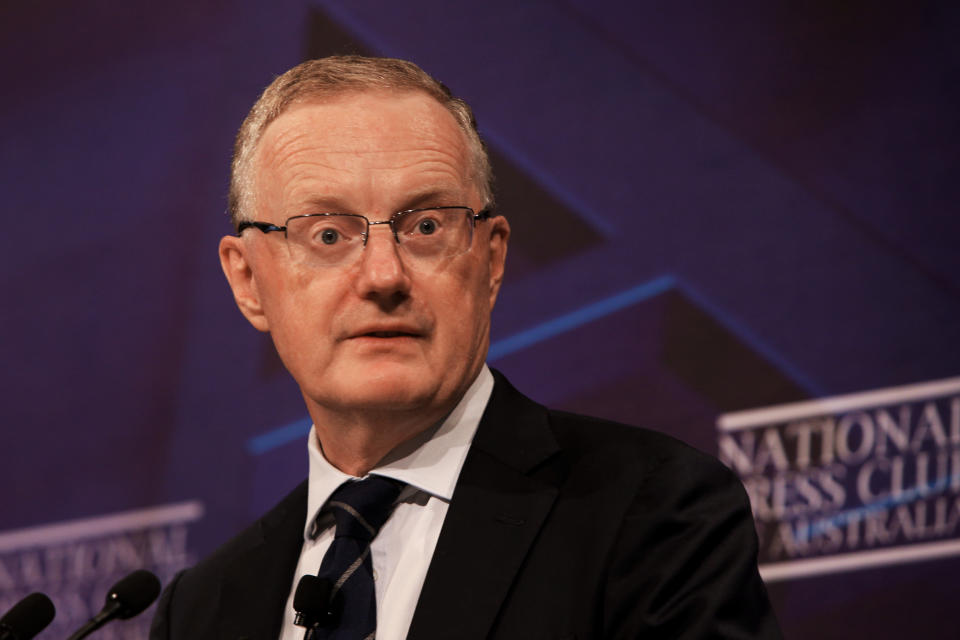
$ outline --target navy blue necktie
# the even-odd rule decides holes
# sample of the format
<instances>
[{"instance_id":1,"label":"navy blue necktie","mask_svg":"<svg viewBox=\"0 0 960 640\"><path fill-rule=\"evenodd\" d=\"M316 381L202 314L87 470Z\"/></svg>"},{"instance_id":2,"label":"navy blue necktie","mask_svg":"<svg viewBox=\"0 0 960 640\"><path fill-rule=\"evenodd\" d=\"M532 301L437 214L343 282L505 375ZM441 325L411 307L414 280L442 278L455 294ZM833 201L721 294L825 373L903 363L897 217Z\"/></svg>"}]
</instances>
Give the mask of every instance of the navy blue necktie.
<instances>
[{"instance_id":1,"label":"navy blue necktie","mask_svg":"<svg viewBox=\"0 0 960 640\"><path fill-rule=\"evenodd\" d=\"M379 476L370 476L360 481L347 481L332 494L327 503L336 523L335 538L323 558L318 576L332 583L329 621L311 637L326 640L373 640L376 628L376 600L372 564L370 556L370 544L390 515L403 483Z\"/></svg>"}]
</instances>

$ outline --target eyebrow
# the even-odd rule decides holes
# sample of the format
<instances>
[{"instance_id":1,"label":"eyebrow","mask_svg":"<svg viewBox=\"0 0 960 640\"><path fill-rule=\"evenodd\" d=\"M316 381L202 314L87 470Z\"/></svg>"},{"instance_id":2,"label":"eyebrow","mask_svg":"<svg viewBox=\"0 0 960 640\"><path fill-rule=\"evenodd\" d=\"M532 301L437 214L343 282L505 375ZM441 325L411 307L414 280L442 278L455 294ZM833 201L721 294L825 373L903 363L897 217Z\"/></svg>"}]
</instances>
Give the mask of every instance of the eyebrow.
<instances>
[{"instance_id":1,"label":"eyebrow","mask_svg":"<svg viewBox=\"0 0 960 640\"><path fill-rule=\"evenodd\" d=\"M452 189L445 187L431 188L417 192L401 201L404 203L400 211L419 208L426 206L462 205L466 206L466 202L461 202L462 196L454 196L460 189Z\"/></svg>"},{"instance_id":2,"label":"eyebrow","mask_svg":"<svg viewBox=\"0 0 960 640\"><path fill-rule=\"evenodd\" d=\"M431 206L454 206L461 205L466 206L463 196L458 195L461 189L442 186L438 187L429 187L420 191L416 191L400 200L403 204L390 213ZM359 213L363 215L368 215L374 212L353 211L352 207L346 206L345 201L338 197L318 197L307 199L302 205L306 212L315 213Z\"/></svg>"},{"instance_id":3,"label":"eyebrow","mask_svg":"<svg viewBox=\"0 0 960 640\"><path fill-rule=\"evenodd\" d=\"M327 213L338 212L349 212L349 207L344 206L344 202L338 198L334 197L322 197L318 198L310 198L303 202L303 208L309 208L311 212L320 213L329 212Z\"/></svg>"}]
</instances>

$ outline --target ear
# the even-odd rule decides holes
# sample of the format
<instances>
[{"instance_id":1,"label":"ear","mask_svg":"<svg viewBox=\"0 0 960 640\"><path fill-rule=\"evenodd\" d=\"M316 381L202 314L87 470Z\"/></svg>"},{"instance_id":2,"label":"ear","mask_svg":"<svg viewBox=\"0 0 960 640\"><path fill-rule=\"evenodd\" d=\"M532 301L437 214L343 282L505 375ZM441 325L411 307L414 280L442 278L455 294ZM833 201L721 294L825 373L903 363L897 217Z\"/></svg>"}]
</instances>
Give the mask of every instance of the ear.
<instances>
[{"instance_id":1,"label":"ear","mask_svg":"<svg viewBox=\"0 0 960 640\"><path fill-rule=\"evenodd\" d=\"M510 226L506 218L502 216L495 216L489 220L491 225L489 241L490 273L490 309L493 309L504 275L508 241L510 234Z\"/></svg>"},{"instance_id":2,"label":"ear","mask_svg":"<svg viewBox=\"0 0 960 640\"><path fill-rule=\"evenodd\" d=\"M219 246L219 255L222 268L232 290L236 302L240 310L250 323L258 330L265 332L269 331L268 321L264 313L255 276L250 261L250 248L240 236L226 236L221 239Z\"/></svg>"}]
</instances>

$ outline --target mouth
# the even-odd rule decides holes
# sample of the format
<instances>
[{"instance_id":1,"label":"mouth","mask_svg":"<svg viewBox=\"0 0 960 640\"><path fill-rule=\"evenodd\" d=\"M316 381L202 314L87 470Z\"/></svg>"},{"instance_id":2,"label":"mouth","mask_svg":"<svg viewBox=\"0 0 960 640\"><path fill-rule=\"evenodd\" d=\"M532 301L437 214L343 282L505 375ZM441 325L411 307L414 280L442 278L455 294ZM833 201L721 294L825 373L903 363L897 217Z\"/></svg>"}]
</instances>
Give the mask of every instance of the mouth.
<instances>
[{"instance_id":1,"label":"mouth","mask_svg":"<svg viewBox=\"0 0 960 640\"><path fill-rule=\"evenodd\" d=\"M412 332L402 331L373 331L360 334L355 337L368 338L389 338L408 337L413 338L420 337L420 335Z\"/></svg>"},{"instance_id":2,"label":"mouth","mask_svg":"<svg viewBox=\"0 0 960 640\"><path fill-rule=\"evenodd\" d=\"M385 324L362 326L348 336L351 339L366 339L383 340L408 339L421 338L425 337L425 332L419 327L407 324L392 323L390 324Z\"/></svg>"}]
</instances>

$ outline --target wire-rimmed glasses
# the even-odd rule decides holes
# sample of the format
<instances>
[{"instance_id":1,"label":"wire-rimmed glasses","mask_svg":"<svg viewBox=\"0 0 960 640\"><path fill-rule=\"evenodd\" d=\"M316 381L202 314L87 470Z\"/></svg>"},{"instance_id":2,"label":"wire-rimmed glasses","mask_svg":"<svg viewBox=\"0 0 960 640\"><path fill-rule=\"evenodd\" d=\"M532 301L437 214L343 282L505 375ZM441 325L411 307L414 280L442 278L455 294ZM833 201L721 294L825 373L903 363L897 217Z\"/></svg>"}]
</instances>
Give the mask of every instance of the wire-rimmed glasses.
<instances>
[{"instance_id":1,"label":"wire-rimmed glasses","mask_svg":"<svg viewBox=\"0 0 960 640\"><path fill-rule=\"evenodd\" d=\"M246 228L255 227L264 233L283 232L293 260L320 266L335 266L349 263L358 258L369 237L370 226L387 224L403 254L418 261L429 262L454 256L469 250L472 244L473 229L477 220L485 220L491 216L491 209L484 209L477 213L471 208L462 206L444 206L400 211L384 221L371 221L363 215L340 213L313 213L289 217L282 226L260 221L246 221L238 223L237 232L239 236Z\"/></svg>"}]
</instances>

